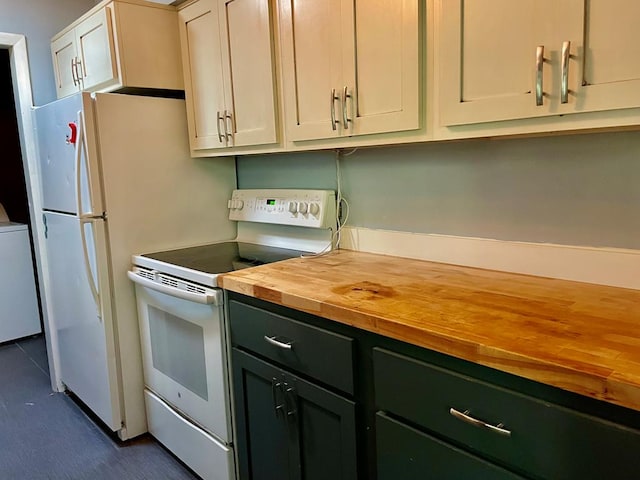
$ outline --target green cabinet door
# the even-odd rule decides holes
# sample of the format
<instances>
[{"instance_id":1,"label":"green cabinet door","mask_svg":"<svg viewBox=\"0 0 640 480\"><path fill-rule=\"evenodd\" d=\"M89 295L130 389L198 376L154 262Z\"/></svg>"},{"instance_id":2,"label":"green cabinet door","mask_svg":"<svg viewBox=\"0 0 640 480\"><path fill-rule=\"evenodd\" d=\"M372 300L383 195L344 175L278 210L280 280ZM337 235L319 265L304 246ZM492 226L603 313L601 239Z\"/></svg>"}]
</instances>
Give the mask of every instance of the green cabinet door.
<instances>
[{"instance_id":1,"label":"green cabinet door","mask_svg":"<svg viewBox=\"0 0 640 480\"><path fill-rule=\"evenodd\" d=\"M237 438L239 478L245 480L295 480L290 474L289 443L289 434L288 425L283 419L284 415L283 396L279 386L280 371L272 366L254 359L233 349L233 375Z\"/></svg>"},{"instance_id":2,"label":"green cabinet door","mask_svg":"<svg viewBox=\"0 0 640 480\"><path fill-rule=\"evenodd\" d=\"M377 462L378 480L519 480L523 478L481 459L388 417L379 411L376 416Z\"/></svg>"},{"instance_id":3,"label":"green cabinet door","mask_svg":"<svg viewBox=\"0 0 640 480\"><path fill-rule=\"evenodd\" d=\"M276 367L237 348L233 348L232 361L240 480L355 480L357 476L355 406L353 402Z\"/></svg>"}]
</instances>

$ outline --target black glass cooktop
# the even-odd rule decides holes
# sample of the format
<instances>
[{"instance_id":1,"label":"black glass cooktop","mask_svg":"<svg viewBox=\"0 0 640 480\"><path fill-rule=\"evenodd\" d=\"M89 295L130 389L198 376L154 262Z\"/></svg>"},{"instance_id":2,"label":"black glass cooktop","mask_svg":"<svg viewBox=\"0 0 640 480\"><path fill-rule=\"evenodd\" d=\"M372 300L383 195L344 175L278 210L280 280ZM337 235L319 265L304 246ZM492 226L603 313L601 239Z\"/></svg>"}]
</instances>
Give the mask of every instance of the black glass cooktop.
<instances>
[{"instance_id":1,"label":"black glass cooktop","mask_svg":"<svg viewBox=\"0 0 640 480\"><path fill-rule=\"evenodd\" d=\"M240 242L230 241L155 253L142 255L149 258L201 272L212 274L223 273L292 258L309 253L301 251Z\"/></svg>"}]
</instances>

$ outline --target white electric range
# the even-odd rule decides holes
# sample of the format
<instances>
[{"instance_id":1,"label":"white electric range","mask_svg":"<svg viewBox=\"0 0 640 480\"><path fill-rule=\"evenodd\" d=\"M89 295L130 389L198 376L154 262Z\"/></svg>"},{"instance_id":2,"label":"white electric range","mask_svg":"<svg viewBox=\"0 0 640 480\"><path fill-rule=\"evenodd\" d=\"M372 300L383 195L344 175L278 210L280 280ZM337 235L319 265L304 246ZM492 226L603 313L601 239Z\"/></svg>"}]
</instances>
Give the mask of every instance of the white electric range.
<instances>
[{"instance_id":1,"label":"white electric range","mask_svg":"<svg viewBox=\"0 0 640 480\"><path fill-rule=\"evenodd\" d=\"M149 432L204 479L227 480L235 478L228 358L228 338L224 307L224 295L217 282L218 274L300 256L308 256L331 249L336 225L336 201L334 192L325 190L281 190L236 190L228 202L229 218L238 221L238 234L235 240L168 251L135 255L129 277L135 284L142 346L145 387L145 399Z\"/></svg>"}]
</instances>

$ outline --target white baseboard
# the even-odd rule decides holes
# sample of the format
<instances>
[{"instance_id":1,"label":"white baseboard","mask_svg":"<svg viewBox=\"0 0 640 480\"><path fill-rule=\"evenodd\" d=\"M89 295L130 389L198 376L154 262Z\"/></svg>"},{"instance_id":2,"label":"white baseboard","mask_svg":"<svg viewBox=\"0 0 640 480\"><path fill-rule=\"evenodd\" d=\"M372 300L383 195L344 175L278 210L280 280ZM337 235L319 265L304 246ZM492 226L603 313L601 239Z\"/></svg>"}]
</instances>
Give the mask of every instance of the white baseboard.
<instances>
[{"instance_id":1,"label":"white baseboard","mask_svg":"<svg viewBox=\"0 0 640 480\"><path fill-rule=\"evenodd\" d=\"M431 234L425 234L371 229L356 227L344 227L342 234L341 248L467 266L612 286L635 289L640 289L640 250L633 250L610 248L598 248L522 242Z\"/></svg>"}]
</instances>

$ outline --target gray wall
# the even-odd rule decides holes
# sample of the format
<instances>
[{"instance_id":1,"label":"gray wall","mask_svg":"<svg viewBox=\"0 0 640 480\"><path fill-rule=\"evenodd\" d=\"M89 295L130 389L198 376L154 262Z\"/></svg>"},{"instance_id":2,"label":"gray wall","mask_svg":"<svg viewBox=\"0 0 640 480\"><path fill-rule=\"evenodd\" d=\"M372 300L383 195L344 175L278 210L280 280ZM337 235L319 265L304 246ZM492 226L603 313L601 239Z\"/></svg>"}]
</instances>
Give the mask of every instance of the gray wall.
<instances>
[{"instance_id":1,"label":"gray wall","mask_svg":"<svg viewBox=\"0 0 640 480\"><path fill-rule=\"evenodd\" d=\"M42 105L48 103L56 98L55 87L50 49L50 41L52 36L57 33L95 5L95 0L0 0L0 32L26 35L33 95L35 105Z\"/></svg>"},{"instance_id":2,"label":"gray wall","mask_svg":"<svg viewBox=\"0 0 640 480\"><path fill-rule=\"evenodd\" d=\"M520 139L479 140L361 149L341 161L343 191L351 206L349 225L392 230L575 245L616 247L640 249L640 132L621 132ZM238 158L238 183L240 188L336 188L334 152L315 152Z\"/></svg>"}]
</instances>

